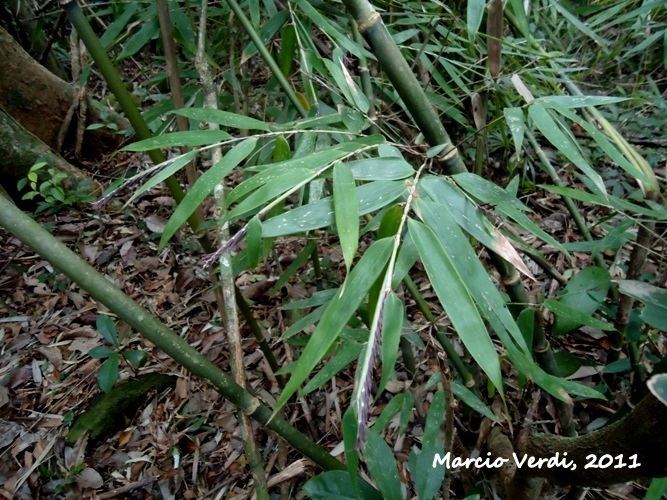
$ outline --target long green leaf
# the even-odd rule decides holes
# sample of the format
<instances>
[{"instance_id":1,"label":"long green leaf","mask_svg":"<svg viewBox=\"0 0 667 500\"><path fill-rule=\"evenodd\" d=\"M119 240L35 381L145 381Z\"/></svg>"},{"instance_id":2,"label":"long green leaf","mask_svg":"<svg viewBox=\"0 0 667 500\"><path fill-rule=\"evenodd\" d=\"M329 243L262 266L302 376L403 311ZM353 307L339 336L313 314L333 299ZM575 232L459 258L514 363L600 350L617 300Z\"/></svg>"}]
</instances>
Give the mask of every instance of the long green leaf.
<instances>
[{"instance_id":1,"label":"long green leaf","mask_svg":"<svg viewBox=\"0 0 667 500\"><path fill-rule=\"evenodd\" d=\"M382 437L372 430L368 434L368 439L364 451L366 462L371 475L385 500L402 500L403 496L395 459L393 452Z\"/></svg>"},{"instance_id":2,"label":"long green leaf","mask_svg":"<svg viewBox=\"0 0 667 500\"><path fill-rule=\"evenodd\" d=\"M252 153L257 142L257 138L249 138L240 143L230 150L221 160L200 176L187 192L185 197L178 205L167 222L161 237L159 249L161 251L176 232L187 220L208 195L212 193L215 186L239 164Z\"/></svg>"},{"instance_id":3,"label":"long green leaf","mask_svg":"<svg viewBox=\"0 0 667 500\"><path fill-rule=\"evenodd\" d=\"M562 130L559 125L544 107L539 104L533 103L529 107L528 113L533 122L548 141L564 156L581 170L594 184L601 194L606 194L606 189L603 181L599 174L594 170L581 154L577 146Z\"/></svg>"},{"instance_id":4,"label":"long green leaf","mask_svg":"<svg viewBox=\"0 0 667 500\"><path fill-rule=\"evenodd\" d=\"M502 379L498 357L492 342L463 278L458 274L452 262L452 257L444 250L437 237L429 227L410 218L408 222L409 233L418 251L432 285L440 302L452 323L459 337L475 360L501 394L503 393Z\"/></svg>"},{"instance_id":5,"label":"long green leaf","mask_svg":"<svg viewBox=\"0 0 667 500\"><path fill-rule=\"evenodd\" d=\"M271 125L267 123L254 118L222 110L209 108L184 108L172 111L172 113L186 117L193 120L209 123L215 123L222 126L240 129L256 130L267 131L271 131Z\"/></svg>"},{"instance_id":6,"label":"long green leaf","mask_svg":"<svg viewBox=\"0 0 667 500\"><path fill-rule=\"evenodd\" d=\"M334 223L334 211L331 197L326 197L311 203L295 208L268 220L263 223L263 238L276 237L308 231L329 226ZM403 194L406 190L405 183L397 181L377 181L360 186L356 190L359 206L359 216L378 210L391 203Z\"/></svg>"},{"instance_id":7,"label":"long green leaf","mask_svg":"<svg viewBox=\"0 0 667 500\"><path fill-rule=\"evenodd\" d=\"M139 141L123 147L121 151L141 152L170 147L179 147L184 146L193 147L207 145L212 145L232 138L227 132L214 130L194 130L192 131L182 131L166 133L159 136Z\"/></svg>"},{"instance_id":8,"label":"long green leaf","mask_svg":"<svg viewBox=\"0 0 667 500\"><path fill-rule=\"evenodd\" d=\"M127 205L134 201L135 199L154 187L163 182L193 160L197 156L197 151L191 151L188 153L178 157L169 163L156 174L153 176L138 189L133 194L126 204Z\"/></svg>"},{"instance_id":9,"label":"long green leaf","mask_svg":"<svg viewBox=\"0 0 667 500\"><path fill-rule=\"evenodd\" d=\"M333 174L333 201L335 213L336 226L339 237L344 260L348 273L351 266L358 246L359 232L359 203L355 191L356 185L349 166L340 162L334 165Z\"/></svg>"}]
</instances>

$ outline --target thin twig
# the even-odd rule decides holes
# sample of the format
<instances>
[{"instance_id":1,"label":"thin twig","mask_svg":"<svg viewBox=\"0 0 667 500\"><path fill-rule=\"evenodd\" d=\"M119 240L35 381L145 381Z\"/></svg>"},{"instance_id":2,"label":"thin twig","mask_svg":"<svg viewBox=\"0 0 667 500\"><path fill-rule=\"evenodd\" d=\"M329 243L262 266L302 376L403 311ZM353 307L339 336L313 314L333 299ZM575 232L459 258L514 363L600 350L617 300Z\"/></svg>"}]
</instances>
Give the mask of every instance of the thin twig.
<instances>
[{"instance_id":1,"label":"thin twig","mask_svg":"<svg viewBox=\"0 0 667 500\"><path fill-rule=\"evenodd\" d=\"M230 354L232 373L237 384L242 387L246 388L246 380L236 300L236 289L230 255L223 252L219 258L219 280L223 298L223 317L231 350ZM260 453L257 449L250 417L240 410L238 416L244 441L245 454L252 472L255 484L255 491L257 498L261 500L269 498L267 483ZM205 106L212 109L217 109L217 93L205 53L207 14L207 0L202 0L201 7L201 13L195 65L199 73L204 95ZM219 213L220 225L218 231L220 242L223 246L229 238L229 228L225 217L224 182L221 182L214 187L214 195ZM211 159L213 164L217 164L222 158L222 151L221 147L211 149ZM208 123L209 130L219 130L219 124Z\"/></svg>"}]
</instances>

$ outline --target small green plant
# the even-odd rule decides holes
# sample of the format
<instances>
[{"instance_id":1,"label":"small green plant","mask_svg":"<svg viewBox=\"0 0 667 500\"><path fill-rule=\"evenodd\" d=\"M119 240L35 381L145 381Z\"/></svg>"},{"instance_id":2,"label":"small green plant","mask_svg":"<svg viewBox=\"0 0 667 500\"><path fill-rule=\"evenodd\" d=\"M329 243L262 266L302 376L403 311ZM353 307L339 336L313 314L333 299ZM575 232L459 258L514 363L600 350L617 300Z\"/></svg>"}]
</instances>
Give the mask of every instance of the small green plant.
<instances>
[{"instance_id":1,"label":"small green plant","mask_svg":"<svg viewBox=\"0 0 667 500\"><path fill-rule=\"evenodd\" d=\"M94 359L105 359L98 371L97 377L98 385L104 392L108 392L112 389L118 378L121 358L125 360L132 370L136 370L142 367L146 363L147 357L146 352L140 349L126 349L121 343L118 337L114 322L109 316L103 315L98 315L96 322L96 328L104 340L110 344L95 347L87 353Z\"/></svg>"},{"instance_id":2,"label":"small green plant","mask_svg":"<svg viewBox=\"0 0 667 500\"><path fill-rule=\"evenodd\" d=\"M92 201L92 198L88 192L83 190L80 185L75 185L70 187L66 187L64 181L68 178L67 174L55 168L51 167L45 162L41 161L34 164L30 169L26 177L19 180L17 187L20 192L28 188L30 189L22 196L22 200L32 200L39 196L43 199L38 204L36 213L49 212L55 212L65 206L71 206L79 203Z\"/></svg>"}]
</instances>

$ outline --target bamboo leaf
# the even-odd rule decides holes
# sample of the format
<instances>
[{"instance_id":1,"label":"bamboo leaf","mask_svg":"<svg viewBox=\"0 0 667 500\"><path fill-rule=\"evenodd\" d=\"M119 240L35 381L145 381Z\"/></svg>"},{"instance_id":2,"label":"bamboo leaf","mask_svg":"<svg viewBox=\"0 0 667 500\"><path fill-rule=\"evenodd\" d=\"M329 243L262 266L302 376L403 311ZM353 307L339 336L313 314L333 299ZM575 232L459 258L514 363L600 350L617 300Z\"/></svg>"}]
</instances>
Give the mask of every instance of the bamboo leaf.
<instances>
[{"instance_id":1,"label":"bamboo leaf","mask_svg":"<svg viewBox=\"0 0 667 500\"><path fill-rule=\"evenodd\" d=\"M443 451L445 447L443 438L440 430L445 418L445 395L441 390L434 394L426 419L426 423L422 440L421 450L417 451L413 449L408 459L408 468L413 479L418 498L424 500L430 500L436 497L445 476L444 464L433 467L434 455Z\"/></svg>"},{"instance_id":2,"label":"bamboo leaf","mask_svg":"<svg viewBox=\"0 0 667 500\"><path fill-rule=\"evenodd\" d=\"M340 162L334 165L333 174L333 201L335 213L336 226L340 241L343 256L348 272L351 266L357 249L359 236L359 205L355 190L356 186L349 166Z\"/></svg>"},{"instance_id":3,"label":"bamboo leaf","mask_svg":"<svg viewBox=\"0 0 667 500\"><path fill-rule=\"evenodd\" d=\"M494 205L497 210L504 215L512 219L524 229L538 237L552 246L566 254L569 254L564 246L543 230L528 217L523 213L531 210L515 197L504 189L494 183L472 173L463 173L452 176L456 183L472 196L485 203Z\"/></svg>"},{"instance_id":4,"label":"bamboo leaf","mask_svg":"<svg viewBox=\"0 0 667 500\"><path fill-rule=\"evenodd\" d=\"M281 236L313 230L329 226L334 223L334 211L331 197L326 197L311 203L292 209L280 215L267 220L262 225L264 238ZM357 187L356 192L359 205L359 216L378 210L391 203L405 192L406 188L405 183L394 181L376 181Z\"/></svg>"},{"instance_id":5,"label":"bamboo leaf","mask_svg":"<svg viewBox=\"0 0 667 500\"><path fill-rule=\"evenodd\" d=\"M534 103L529 106L528 113L533 122L547 140L564 156L581 170L594 184L601 194L606 194L606 189L603 181L599 174L593 169L580 153L577 145L565 134L557 123L543 106Z\"/></svg>"},{"instance_id":6,"label":"bamboo leaf","mask_svg":"<svg viewBox=\"0 0 667 500\"><path fill-rule=\"evenodd\" d=\"M502 109L506 121L511 133L517 154L517 155L521 155L525 131L525 123L522 109L517 107L510 107Z\"/></svg>"},{"instance_id":7,"label":"bamboo leaf","mask_svg":"<svg viewBox=\"0 0 667 500\"><path fill-rule=\"evenodd\" d=\"M663 331L667 331L667 290L650 284L634 280L619 280L619 291L624 294L634 298L645 304L641 314L642 320L653 327Z\"/></svg>"},{"instance_id":8,"label":"bamboo leaf","mask_svg":"<svg viewBox=\"0 0 667 500\"><path fill-rule=\"evenodd\" d=\"M118 56L118 62L134 55L138 52L155 37L158 35L159 27L157 16L150 16L147 22L143 23L142 27L123 44L123 48L121 52Z\"/></svg>"},{"instance_id":9,"label":"bamboo leaf","mask_svg":"<svg viewBox=\"0 0 667 500\"><path fill-rule=\"evenodd\" d=\"M412 176L415 172L411 165L401 158L395 157L382 157L380 158L370 158L357 160L345 163L351 168L352 174L356 180L372 181L383 180L397 180Z\"/></svg>"},{"instance_id":10,"label":"bamboo leaf","mask_svg":"<svg viewBox=\"0 0 667 500\"><path fill-rule=\"evenodd\" d=\"M503 393L502 378L497 354L483 322L462 277L458 275L450 257L444 249L431 229L421 223L411 219L408 222L409 233L418 251L432 285L440 302L465 346L499 392Z\"/></svg>"},{"instance_id":11,"label":"bamboo leaf","mask_svg":"<svg viewBox=\"0 0 667 500\"><path fill-rule=\"evenodd\" d=\"M220 182L239 164L252 153L257 142L257 138L249 138L235 146L217 163L200 176L187 192L172 214L167 223L162 234L159 247L160 252L176 232L196 210L199 206Z\"/></svg>"},{"instance_id":12,"label":"bamboo leaf","mask_svg":"<svg viewBox=\"0 0 667 500\"><path fill-rule=\"evenodd\" d=\"M580 310L565 303L554 299L548 299L543 302L543 305L558 317L562 318L566 318L570 321L579 325L583 325L607 331L614 329L613 325L595 318L591 315L581 311Z\"/></svg>"},{"instance_id":13,"label":"bamboo leaf","mask_svg":"<svg viewBox=\"0 0 667 500\"><path fill-rule=\"evenodd\" d=\"M193 130L191 131L182 131L166 133L159 136L139 141L123 147L121 151L141 152L164 148L185 146L192 147L215 144L232 138L227 132L216 130Z\"/></svg>"},{"instance_id":14,"label":"bamboo leaf","mask_svg":"<svg viewBox=\"0 0 667 500\"><path fill-rule=\"evenodd\" d=\"M392 242L388 239L383 239L375 242L371 245L348 275L343 286L343 293L336 296L326 308L320 322L308 342L301 355L294 365L291 376L277 401L274 413L278 412L294 394L333 344L340 333L359 306L389 257Z\"/></svg>"},{"instance_id":15,"label":"bamboo leaf","mask_svg":"<svg viewBox=\"0 0 667 500\"><path fill-rule=\"evenodd\" d=\"M105 49L107 49L114 43L121 32L127 25L130 20L139 9L140 5L139 3L127 3L122 14L117 17L107 28L103 36L100 38L100 42Z\"/></svg>"},{"instance_id":16,"label":"bamboo leaf","mask_svg":"<svg viewBox=\"0 0 667 500\"><path fill-rule=\"evenodd\" d=\"M600 267L593 266L581 269L569 282L558 299L561 303L590 317L601 305L604 301L611 283L609 274L606 269ZM560 335L570 332L581 325L581 316L575 316L569 312L561 313L554 311L556 318L553 330L555 334Z\"/></svg>"},{"instance_id":17,"label":"bamboo leaf","mask_svg":"<svg viewBox=\"0 0 667 500\"><path fill-rule=\"evenodd\" d=\"M262 253L262 240L261 235L262 231L261 222L258 217L254 217L247 223L247 228L246 245L247 243L246 251L248 262L248 267L253 268L257 266Z\"/></svg>"},{"instance_id":18,"label":"bamboo leaf","mask_svg":"<svg viewBox=\"0 0 667 500\"><path fill-rule=\"evenodd\" d=\"M393 452L382 437L372 430L368 434L368 438L364 450L365 460L371 475L382 495L385 500L402 500L402 492L401 483L399 479Z\"/></svg>"},{"instance_id":19,"label":"bamboo leaf","mask_svg":"<svg viewBox=\"0 0 667 500\"><path fill-rule=\"evenodd\" d=\"M304 396L319 388L334 377L338 373L358 358L363 346L359 343L351 341L346 341L340 348L329 360L321 370L312 378L308 382L304 387L300 393Z\"/></svg>"},{"instance_id":20,"label":"bamboo leaf","mask_svg":"<svg viewBox=\"0 0 667 500\"><path fill-rule=\"evenodd\" d=\"M183 108L170 112L173 114L180 115L193 120L203 122L220 124L218 125L239 129L270 131L272 125L254 118L222 110L210 108Z\"/></svg>"},{"instance_id":21,"label":"bamboo leaf","mask_svg":"<svg viewBox=\"0 0 667 500\"><path fill-rule=\"evenodd\" d=\"M559 95L557 96L548 96L536 98L533 102L547 108L557 109L560 108L568 109L589 107L593 106L608 105L626 101L630 98L607 96L596 96L592 95L580 96L565 96Z\"/></svg>"},{"instance_id":22,"label":"bamboo leaf","mask_svg":"<svg viewBox=\"0 0 667 500\"><path fill-rule=\"evenodd\" d=\"M519 271L531 279L535 280L530 271L508 239L494 227L476 206L454 185L441 177L428 176L423 178L420 184L432 199L447 207L458 224L467 232L481 243L505 259Z\"/></svg>"},{"instance_id":23,"label":"bamboo leaf","mask_svg":"<svg viewBox=\"0 0 667 500\"><path fill-rule=\"evenodd\" d=\"M153 176L138 189L137 189L126 203L128 205L141 195L164 181L193 160L197 156L197 151L192 151L173 160L168 161L166 165Z\"/></svg>"},{"instance_id":24,"label":"bamboo leaf","mask_svg":"<svg viewBox=\"0 0 667 500\"><path fill-rule=\"evenodd\" d=\"M287 192L292 189L306 178L317 174L307 170L305 173L303 169L292 169L277 175L272 181L261 186L240 202L231 210L227 213L227 220L230 221L246 215L275 198Z\"/></svg>"},{"instance_id":25,"label":"bamboo leaf","mask_svg":"<svg viewBox=\"0 0 667 500\"><path fill-rule=\"evenodd\" d=\"M467 0L467 28L469 36L474 36L478 33L484 13L485 6L486 4L485 0Z\"/></svg>"},{"instance_id":26,"label":"bamboo leaf","mask_svg":"<svg viewBox=\"0 0 667 500\"><path fill-rule=\"evenodd\" d=\"M452 393L465 404L485 417L495 422L499 422L500 420L493 412L475 393L456 380L451 381Z\"/></svg>"},{"instance_id":27,"label":"bamboo leaf","mask_svg":"<svg viewBox=\"0 0 667 500\"><path fill-rule=\"evenodd\" d=\"M398 353L404 318L404 306L400 299L393 292L388 295L384 305L381 346L381 357L382 361L381 370L381 378L377 392L379 395L386 385L393 372Z\"/></svg>"}]
</instances>

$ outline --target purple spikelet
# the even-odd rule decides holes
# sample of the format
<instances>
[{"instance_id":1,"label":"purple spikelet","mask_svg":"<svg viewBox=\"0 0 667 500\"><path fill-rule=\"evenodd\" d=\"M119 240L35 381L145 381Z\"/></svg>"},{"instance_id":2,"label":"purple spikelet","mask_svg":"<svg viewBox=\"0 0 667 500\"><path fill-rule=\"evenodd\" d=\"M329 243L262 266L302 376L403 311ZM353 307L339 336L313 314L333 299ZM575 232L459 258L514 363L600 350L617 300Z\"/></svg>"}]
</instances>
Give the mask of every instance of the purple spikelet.
<instances>
[{"instance_id":1,"label":"purple spikelet","mask_svg":"<svg viewBox=\"0 0 667 500\"><path fill-rule=\"evenodd\" d=\"M357 449L362 452L367 429L368 418L372 401L371 392L372 388L374 367L376 363L378 352L380 347L384 321L384 313L385 303L388 295L388 291L384 291L378 306L380 309L378 313L378 319L372 345L369 346L371 350L369 367L365 374L363 374L363 379L358 382L360 385L360 398L357 404Z\"/></svg>"},{"instance_id":2,"label":"purple spikelet","mask_svg":"<svg viewBox=\"0 0 667 500\"><path fill-rule=\"evenodd\" d=\"M208 267L215 264L220 258L224 254L231 251L235 250L239 245L246 232L246 227L244 227L235 234L224 244L214 252L205 256L202 261L204 267Z\"/></svg>"}]
</instances>

